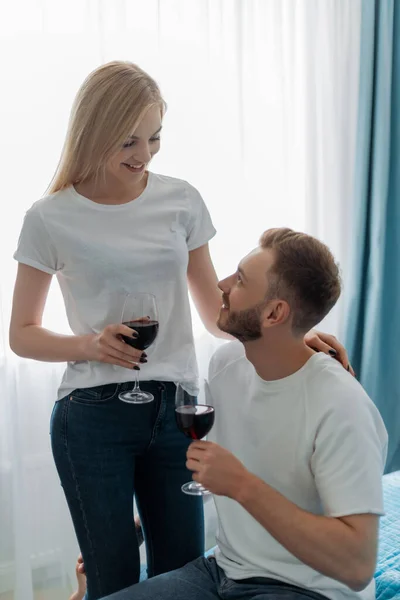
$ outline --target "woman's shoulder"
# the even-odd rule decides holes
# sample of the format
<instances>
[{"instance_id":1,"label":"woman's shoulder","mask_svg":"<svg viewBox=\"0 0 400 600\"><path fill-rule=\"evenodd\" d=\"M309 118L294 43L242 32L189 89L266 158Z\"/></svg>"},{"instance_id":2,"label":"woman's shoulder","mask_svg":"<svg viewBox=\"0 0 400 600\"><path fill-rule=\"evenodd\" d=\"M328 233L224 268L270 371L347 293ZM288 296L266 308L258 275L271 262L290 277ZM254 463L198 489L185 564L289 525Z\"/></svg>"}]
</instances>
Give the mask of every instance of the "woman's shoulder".
<instances>
[{"instance_id":1,"label":"woman's shoulder","mask_svg":"<svg viewBox=\"0 0 400 600\"><path fill-rule=\"evenodd\" d=\"M153 179L153 185L157 185L166 189L173 189L183 191L188 191L192 193L198 193L197 189L191 184L187 181L183 179L171 176L169 176L152 172L151 175Z\"/></svg>"},{"instance_id":2,"label":"woman's shoulder","mask_svg":"<svg viewBox=\"0 0 400 600\"><path fill-rule=\"evenodd\" d=\"M200 215L204 209L205 205L204 201L199 191L191 184L187 181L179 178L152 173L152 182L151 187L156 196L161 196L164 200L166 196L171 199L171 202L175 202L180 206L184 205L191 215Z\"/></svg>"},{"instance_id":3,"label":"woman's shoulder","mask_svg":"<svg viewBox=\"0 0 400 600\"><path fill-rule=\"evenodd\" d=\"M72 192L70 187L69 187L50 194L46 195L41 198L33 203L28 212L32 214L38 213L41 215L45 215L51 213L53 209L58 209L64 206L67 202L70 203Z\"/></svg>"}]
</instances>

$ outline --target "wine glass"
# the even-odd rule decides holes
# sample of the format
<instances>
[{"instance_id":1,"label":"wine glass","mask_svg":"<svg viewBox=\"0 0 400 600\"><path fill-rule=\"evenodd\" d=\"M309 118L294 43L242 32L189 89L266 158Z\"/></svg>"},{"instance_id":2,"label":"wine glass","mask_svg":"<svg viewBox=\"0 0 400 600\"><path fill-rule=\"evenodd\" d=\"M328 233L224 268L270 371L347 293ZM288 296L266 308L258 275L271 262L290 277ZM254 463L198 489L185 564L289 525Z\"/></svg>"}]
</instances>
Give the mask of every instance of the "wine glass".
<instances>
[{"instance_id":1,"label":"wine glass","mask_svg":"<svg viewBox=\"0 0 400 600\"><path fill-rule=\"evenodd\" d=\"M215 414L212 406L204 404L197 404L197 397L185 389L184 384L177 384L175 400L175 412L176 422L179 430L192 440L199 440L205 437L211 429L214 423ZM185 484L181 488L184 493L197 496L204 496L212 493L199 483L193 481Z\"/></svg>"},{"instance_id":2,"label":"wine glass","mask_svg":"<svg viewBox=\"0 0 400 600\"><path fill-rule=\"evenodd\" d=\"M124 304L122 318L122 323L137 332L137 337L122 336L124 342L136 349L143 350L147 349L155 340L157 336L159 328L158 313L156 300L155 296L149 293L135 293L127 296ZM142 404L150 402L154 400L153 394L140 390L138 371L135 369L135 382L134 387L131 391L121 392L119 395L119 399L124 402L134 404Z\"/></svg>"}]
</instances>

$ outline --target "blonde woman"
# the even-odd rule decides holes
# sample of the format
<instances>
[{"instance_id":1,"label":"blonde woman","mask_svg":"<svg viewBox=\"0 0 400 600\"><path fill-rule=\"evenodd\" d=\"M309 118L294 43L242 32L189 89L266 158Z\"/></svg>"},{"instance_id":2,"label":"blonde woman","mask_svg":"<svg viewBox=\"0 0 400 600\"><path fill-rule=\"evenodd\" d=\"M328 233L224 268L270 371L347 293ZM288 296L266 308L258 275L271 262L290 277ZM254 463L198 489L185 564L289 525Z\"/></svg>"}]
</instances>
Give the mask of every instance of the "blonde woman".
<instances>
[{"instance_id":1,"label":"blonde woman","mask_svg":"<svg viewBox=\"0 0 400 600\"><path fill-rule=\"evenodd\" d=\"M184 181L148 172L148 164L158 151L165 105L158 86L151 77L134 64L114 61L95 70L84 82L75 100L61 160L47 196L35 203L26 215L15 257L19 263L10 332L10 345L17 354L38 360L68 363L53 411L51 429L53 455L70 510L85 565L87 580L87 600L95 600L138 582L140 568L138 545L133 518L133 496L137 501L145 537L149 577L177 568L203 554L203 501L180 492L189 475L185 465L188 441L176 428L174 416L175 382L187 377L186 366L195 355L187 287L207 329L217 335L216 319L222 302L207 243L216 234L207 209L198 191ZM120 338L133 332L121 323L121 298L138 290L155 295L159 310L159 335L149 359ZM42 316L52 276L57 275L73 335L60 335L42 328ZM119 401L119 393L132 388L133 369L139 369L141 389L153 393L155 401L137 406ZM311 334L307 342L325 352L335 347L344 364L348 362L343 348L332 338Z\"/></svg>"}]
</instances>

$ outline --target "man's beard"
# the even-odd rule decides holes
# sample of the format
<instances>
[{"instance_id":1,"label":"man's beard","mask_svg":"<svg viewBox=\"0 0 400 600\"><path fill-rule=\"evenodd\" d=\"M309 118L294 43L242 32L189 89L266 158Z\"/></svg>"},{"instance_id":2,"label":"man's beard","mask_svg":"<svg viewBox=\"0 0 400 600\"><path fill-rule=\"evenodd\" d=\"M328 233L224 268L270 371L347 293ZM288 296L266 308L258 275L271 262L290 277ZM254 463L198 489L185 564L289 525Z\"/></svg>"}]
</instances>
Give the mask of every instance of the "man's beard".
<instances>
[{"instance_id":1,"label":"man's beard","mask_svg":"<svg viewBox=\"0 0 400 600\"><path fill-rule=\"evenodd\" d=\"M254 307L246 310L234 312L229 312L226 319L221 315L217 324L220 330L228 333L242 342L254 341L261 338L262 334L261 323L261 318L262 312L265 307L266 303L264 302Z\"/></svg>"}]
</instances>

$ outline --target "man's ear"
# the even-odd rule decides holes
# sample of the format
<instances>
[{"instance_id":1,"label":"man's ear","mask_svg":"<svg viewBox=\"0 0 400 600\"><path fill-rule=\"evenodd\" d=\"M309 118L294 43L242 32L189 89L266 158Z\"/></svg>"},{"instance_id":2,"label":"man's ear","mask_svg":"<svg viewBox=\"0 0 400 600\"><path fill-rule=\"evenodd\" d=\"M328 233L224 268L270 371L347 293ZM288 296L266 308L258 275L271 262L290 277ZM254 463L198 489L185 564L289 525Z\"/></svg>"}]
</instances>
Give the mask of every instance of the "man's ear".
<instances>
[{"instance_id":1,"label":"man's ear","mask_svg":"<svg viewBox=\"0 0 400 600\"><path fill-rule=\"evenodd\" d=\"M286 301L282 300L271 300L266 307L263 312L262 319L262 326L266 328L272 327L286 323L290 319L291 315L291 309L289 305Z\"/></svg>"}]
</instances>

